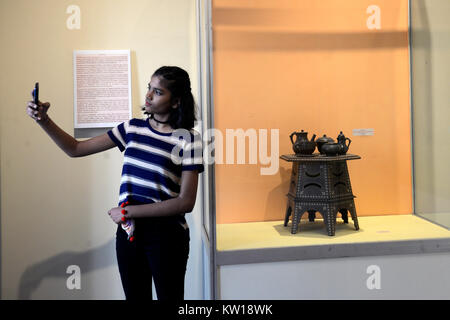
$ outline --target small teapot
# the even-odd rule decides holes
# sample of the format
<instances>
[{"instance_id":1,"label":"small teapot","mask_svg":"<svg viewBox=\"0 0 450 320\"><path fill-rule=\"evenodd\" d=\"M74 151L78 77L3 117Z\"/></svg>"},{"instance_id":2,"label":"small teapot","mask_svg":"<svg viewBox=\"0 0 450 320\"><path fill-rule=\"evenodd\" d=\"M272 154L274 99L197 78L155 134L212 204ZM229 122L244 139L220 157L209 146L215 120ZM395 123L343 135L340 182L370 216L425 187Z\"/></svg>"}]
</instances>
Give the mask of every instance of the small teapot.
<instances>
[{"instance_id":1,"label":"small teapot","mask_svg":"<svg viewBox=\"0 0 450 320\"><path fill-rule=\"evenodd\" d=\"M334 143L334 141L331 137L327 137L325 133L323 136L323 137L318 138L316 141L317 146L319 153L324 154L326 153L322 151L322 146L327 143Z\"/></svg>"},{"instance_id":2,"label":"small teapot","mask_svg":"<svg viewBox=\"0 0 450 320\"><path fill-rule=\"evenodd\" d=\"M327 156L336 156L342 154L344 148L342 144L338 143L329 142L322 145L321 150L322 150L322 154L324 154Z\"/></svg>"},{"instance_id":3,"label":"small teapot","mask_svg":"<svg viewBox=\"0 0 450 320\"><path fill-rule=\"evenodd\" d=\"M316 143L314 140L316 136L315 134L313 135L311 140L308 140L307 135L308 133L301 130L301 132L295 132L291 133L290 138L291 141L293 146L293 149L296 155L309 155L313 153L316 147ZM293 137L295 134L296 138L295 142L294 143Z\"/></svg>"},{"instance_id":4,"label":"small teapot","mask_svg":"<svg viewBox=\"0 0 450 320\"><path fill-rule=\"evenodd\" d=\"M342 145L341 151L338 153L342 155L347 153L348 150L351 143L351 140L344 135L342 131L340 131L340 133L337 138L337 142ZM347 145L346 143L347 139L349 141Z\"/></svg>"}]
</instances>

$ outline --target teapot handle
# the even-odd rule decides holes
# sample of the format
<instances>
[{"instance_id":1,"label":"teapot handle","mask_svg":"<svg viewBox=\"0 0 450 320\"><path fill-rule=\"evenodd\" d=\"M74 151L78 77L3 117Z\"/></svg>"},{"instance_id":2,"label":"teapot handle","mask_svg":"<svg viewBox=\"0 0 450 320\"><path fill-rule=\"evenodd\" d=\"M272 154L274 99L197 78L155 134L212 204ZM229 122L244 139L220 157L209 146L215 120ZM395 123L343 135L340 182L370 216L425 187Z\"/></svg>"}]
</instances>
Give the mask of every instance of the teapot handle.
<instances>
[{"instance_id":1,"label":"teapot handle","mask_svg":"<svg viewBox=\"0 0 450 320\"><path fill-rule=\"evenodd\" d=\"M291 132L290 139L292 143L293 145L294 143L293 138L292 138L295 133L296 135L296 132L293 132L292 134Z\"/></svg>"},{"instance_id":2,"label":"teapot handle","mask_svg":"<svg viewBox=\"0 0 450 320\"><path fill-rule=\"evenodd\" d=\"M349 141L348 145L346 145L347 149L349 147L352 141L352 140L347 137L348 138L344 139ZM344 143L345 143L345 142L344 141Z\"/></svg>"}]
</instances>

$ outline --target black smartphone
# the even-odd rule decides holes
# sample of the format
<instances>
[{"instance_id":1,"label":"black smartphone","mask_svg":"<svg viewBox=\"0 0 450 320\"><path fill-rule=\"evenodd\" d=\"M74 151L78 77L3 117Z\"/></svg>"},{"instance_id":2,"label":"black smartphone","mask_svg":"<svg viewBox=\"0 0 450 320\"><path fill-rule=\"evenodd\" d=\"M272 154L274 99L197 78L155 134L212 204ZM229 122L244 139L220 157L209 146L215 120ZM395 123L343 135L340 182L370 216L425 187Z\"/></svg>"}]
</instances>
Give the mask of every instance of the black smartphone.
<instances>
[{"instance_id":1,"label":"black smartphone","mask_svg":"<svg viewBox=\"0 0 450 320\"><path fill-rule=\"evenodd\" d=\"M35 87L33 91L33 101L37 106L39 99L39 84L37 81L35 84Z\"/></svg>"}]
</instances>

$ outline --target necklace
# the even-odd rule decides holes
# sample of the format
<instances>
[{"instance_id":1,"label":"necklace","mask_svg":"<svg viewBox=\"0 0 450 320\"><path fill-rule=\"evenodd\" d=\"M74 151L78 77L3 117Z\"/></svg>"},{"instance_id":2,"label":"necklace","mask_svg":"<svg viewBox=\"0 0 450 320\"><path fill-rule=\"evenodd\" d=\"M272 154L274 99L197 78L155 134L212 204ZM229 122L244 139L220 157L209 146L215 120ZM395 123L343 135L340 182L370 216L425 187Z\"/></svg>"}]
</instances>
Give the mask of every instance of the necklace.
<instances>
[{"instance_id":1,"label":"necklace","mask_svg":"<svg viewBox=\"0 0 450 320\"><path fill-rule=\"evenodd\" d=\"M169 120L165 121L160 121L155 118L153 114L151 114L150 117L150 119L152 119L156 122L162 124L168 124L169 122Z\"/></svg>"}]
</instances>

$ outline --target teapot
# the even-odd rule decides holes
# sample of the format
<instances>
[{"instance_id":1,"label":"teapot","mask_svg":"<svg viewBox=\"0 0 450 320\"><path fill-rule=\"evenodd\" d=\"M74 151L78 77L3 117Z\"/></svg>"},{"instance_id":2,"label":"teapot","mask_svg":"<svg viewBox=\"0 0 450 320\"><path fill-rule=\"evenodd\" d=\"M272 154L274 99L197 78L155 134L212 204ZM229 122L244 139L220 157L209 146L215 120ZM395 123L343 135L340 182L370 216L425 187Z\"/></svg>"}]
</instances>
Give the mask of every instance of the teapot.
<instances>
[{"instance_id":1,"label":"teapot","mask_svg":"<svg viewBox=\"0 0 450 320\"><path fill-rule=\"evenodd\" d=\"M334 143L334 141L331 137L327 137L325 133L323 136L323 137L318 138L316 141L317 146L319 153L324 154L326 153L322 151L322 146L327 143Z\"/></svg>"},{"instance_id":2,"label":"teapot","mask_svg":"<svg viewBox=\"0 0 450 320\"><path fill-rule=\"evenodd\" d=\"M314 140L316 136L315 134L313 135L311 140L308 140L307 135L308 133L301 130L301 132L295 132L291 133L290 138L291 141L293 146L293 149L296 155L311 155L314 151L316 147L316 143ZM294 134L296 136L295 143L293 139L293 138Z\"/></svg>"},{"instance_id":3,"label":"teapot","mask_svg":"<svg viewBox=\"0 0 450 320\"><path fill-rule=\"evenodd\" d=\"M321 146L322 154L324 154L327 156L336 156L342 154L344 148L342 144L338 143L328 142L330 143L326 143Z\"/></svg>"},{"instance_id":4,"label":"teapot","mask_svg":"<svg viewBox=\"0 0 450 320\"><path fill-rule=\"evenodd\" d=\"M348 150L351 143L351 140L344 135L342 131L340 131L340 133L337 138L337 142L342 145L342 147L339 153L340 154L342 155L347 153ZM348 144L346 144L346 142L348 139Z\"/></svg>"}]
</instances>

